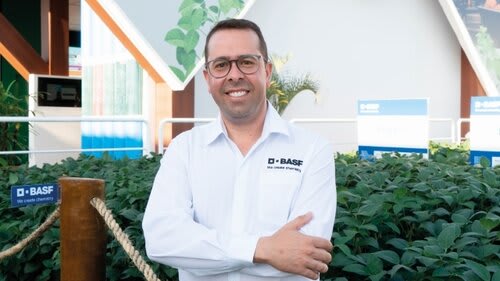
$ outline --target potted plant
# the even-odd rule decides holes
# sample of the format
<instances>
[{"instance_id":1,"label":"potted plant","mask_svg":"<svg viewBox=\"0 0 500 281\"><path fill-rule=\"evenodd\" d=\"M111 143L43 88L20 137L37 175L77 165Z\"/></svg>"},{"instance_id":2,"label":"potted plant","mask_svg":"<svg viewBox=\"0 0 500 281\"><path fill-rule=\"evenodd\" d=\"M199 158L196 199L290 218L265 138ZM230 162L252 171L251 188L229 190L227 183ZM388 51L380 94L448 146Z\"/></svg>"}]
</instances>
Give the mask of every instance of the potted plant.
<instances>
[{"instance_id":1,"label":"potted plant","mask_svg":"<svg viewBox=\"0 0 500 281\"><path fill-rule=\"evenodd\" d=\"M292 99L300 93L306 90L312 91L316 95L319 87L317 82L312 79L309 74L307 74L300 76L291 76L282 71L282 67L288 62L290 55L282 56L272 55L271 60L273 64L273 72L271 78L271 82L266 94L267 98L278 112L281 115Z\"/></svg>"},{"instance_id":2,"label":"potted plant","mask_svg":"<svg viewBox=\"0 0 500 281\"><path fill-rule=\"evenodd\" d=\"M27 149L27 141L22 139L21 132L22 123L18 122L0 122L0 151L10 151L22 149ZM26 116L27 114L26 109L22 107L22 100L13 95L11 90L15 83L13 80L6 88L0 80L0 116ZM21 158L17 155L0 155L0 167L15 165L21 164Z\"/></svg>"}]
</instances>

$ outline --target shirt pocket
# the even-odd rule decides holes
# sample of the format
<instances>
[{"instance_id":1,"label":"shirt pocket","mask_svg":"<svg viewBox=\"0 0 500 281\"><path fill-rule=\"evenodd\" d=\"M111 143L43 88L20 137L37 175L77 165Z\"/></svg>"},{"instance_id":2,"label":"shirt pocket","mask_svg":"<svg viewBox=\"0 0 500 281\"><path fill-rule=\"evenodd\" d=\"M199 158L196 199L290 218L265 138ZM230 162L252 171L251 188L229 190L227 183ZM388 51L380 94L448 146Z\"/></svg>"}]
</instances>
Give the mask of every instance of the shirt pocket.
<instances>
[{"instance_id":1,"label":"shirt pocket","mask_svg":"<svg viewBox=\"0 0 500 281\"><path fill-rule=\"evenodd\" d=\"M290 211L293 198L301 182L301 174L294 171L263 171L260 175L258 190L258 202L257 206L258 210L258 218L262 228L269 231L274 231L280 228L287 222Z\"/></svg>"}]
</instances>

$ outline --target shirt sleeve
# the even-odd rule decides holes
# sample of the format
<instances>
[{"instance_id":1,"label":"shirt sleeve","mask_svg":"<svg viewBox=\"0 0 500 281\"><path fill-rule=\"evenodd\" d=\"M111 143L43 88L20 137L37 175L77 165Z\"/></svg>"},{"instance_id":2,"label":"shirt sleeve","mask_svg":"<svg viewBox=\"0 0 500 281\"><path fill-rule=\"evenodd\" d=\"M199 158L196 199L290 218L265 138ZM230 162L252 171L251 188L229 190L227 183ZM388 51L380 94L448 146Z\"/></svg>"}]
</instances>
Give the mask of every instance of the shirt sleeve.
<instances>
[{"instance_id":1,"label":"shirt sleeve","mask_svg":"<svg viewBox=\"0 0 500 281\"><path fill-rule=\"evenodd\" d=\"M192 195L190 191L187 173L187 149L183 149L182 145L188 145L174 140L170 145L162 159L160 167L155 179L145 212L142 226L144 233L147 255L151 260L174 267L182 269L196 275L211 275L240 270L242 268L253 265L252 260L259 236L245 235L226 237L216 231L193 221Z\"/></svg>"},{"instance_id":2,"label":"shirt sleeve","mask_svg":"<svg viewBox=\"0 0 500 281\"><path fill-rule=\"evenodd\" d=\"M308 212L313 212L313 219L301 229L301 232L307 235L317 236L330 240L333 230L333 226L335 218L337 197L336 195L335 174L333 146L325 141L319 141L320 143L314 146L311 152L309 160L309 165L305 168L301 186L294 199L288 219L290 221ZM252 267L247 267L241 270L244 273L253 275L271 277L281 277L290 276L290 274L278 270L269 265L264 264L260 264Z\"/></svg>"}]
</instances>

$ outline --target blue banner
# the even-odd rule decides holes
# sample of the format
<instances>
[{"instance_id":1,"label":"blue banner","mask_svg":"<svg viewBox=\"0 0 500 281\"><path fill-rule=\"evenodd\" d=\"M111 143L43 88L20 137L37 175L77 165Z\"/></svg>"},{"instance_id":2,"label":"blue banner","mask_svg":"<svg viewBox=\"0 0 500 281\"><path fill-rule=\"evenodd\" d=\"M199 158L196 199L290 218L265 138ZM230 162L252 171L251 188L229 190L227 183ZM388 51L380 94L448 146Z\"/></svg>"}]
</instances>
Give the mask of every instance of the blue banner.
<instances>
[{"instance_id":1,"label":"blue banner","mask_svg":"<svg viewBox=\"0 0 500 281\"><path fill-rule=\"evenodd\" d=\"M422 155L428 154L428 149L415 148L403 147L392 147L372 146L358 146L358 150L360 158L367 160L374 158L378 158L379 155L387 153L398 153L403 155L418 154L424 154Z\"/></svg>"},{"instance_id":2,"label":"blue banner","mask_svg":"<svg viewBox=\"0 0 500 281\"><path fill-rule=\"evenodd\" d=\"M427 99L393 99L389 100L358 100L358 115L401 115L405 116L412 115L427 115L428 112Z\"/></svg>"},{"instance_id":3,"label":"blue banner","mask_svg":"<svg viewBox=\"0 0 500 281\"><path fill-rule=\"evenodd\" d=\"M500 97L471 97L471 115L500 115Z\"/></svg>"},{"instance_id":4,"label":"blue banner","mask_svg":"<svg viewBox=\"0 0 500 281\"><path fill-rule=\"evenodd\" d=\"M490 166L494 166L499 165L500 161L500 151L487 151L471 150L470 153L470 161L472 165L476 165L480 163L481 158L484 157L489 160L490 164Z\"/></svg>"}]
</instances>

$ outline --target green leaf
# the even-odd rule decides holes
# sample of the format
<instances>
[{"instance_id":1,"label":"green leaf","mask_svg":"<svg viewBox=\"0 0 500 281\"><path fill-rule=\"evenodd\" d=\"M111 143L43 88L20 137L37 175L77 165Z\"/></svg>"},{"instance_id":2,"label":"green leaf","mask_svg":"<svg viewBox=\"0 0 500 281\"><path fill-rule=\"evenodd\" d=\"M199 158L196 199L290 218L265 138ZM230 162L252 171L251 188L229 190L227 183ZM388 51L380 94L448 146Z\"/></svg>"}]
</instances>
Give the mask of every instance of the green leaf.
<instances>
[{"instance_id":1,"label":"green leaf","mask_svg":"<svg viewBox=\"0 0 500 281\"><path fill-rule=\"evenodd\" d=\"M24 273L31 273L35 271L40 268L40 264L38 263L32 262L30 262L24 265Z\"/></svg>"},{"instance_id":2,"label":"green leaf","mask_svg":"<svg viewBox=\"0 0 500 281\"><path fill-rule=\"evenodd\" d=\"M0 167L7 167L8 165L8 161L3 158L0 157Z\"/></svg>"},{"instance_id":3,"label":"green leaf","mask_svg":"<svg viewBox=\"0 0 500 281\"><path fill-rule=\"evenodd\" d=\"M390 274L391 278L395 276L394 275L401 269L404 269L409 272L413 272L414 270L407 266L399 264L395 265L394 265L390 271L388 273Z\"/></svg>"},{"instance_id":4,"label":"green leaf","mask_svg":"<svg viewBox=\"0 0 500 281\"><path fill-rule=\"evenodd\" d=\"M492 167L491 166L489 159L485 157L481 157L479 162L481 167L486 168Z\"/></svg>"},{"instance_id":5,"label":"green leaf","mask_svg":"<svg viewBox=\"0 0 500 281\"><path fill-rule=\"evenodd\" d=\"M236 0L219 0L219 6L222 13L226 15L233 9L239 9L240 7L240 5L238 1Z\"/></svg>"},{"instance_id":6,"label":"green leaf","mask_svg":"<svg viewBox=\"0 0 500 281\"><path fill-rule=\"evenodd\" d=\"M178 10L183 17L186 16L190 15L193 9L200 5L196 2L198 1L190 0L183 0L180 5Z\"/></svg>"},{"instance_id":7,"label":"green leaf","mask_svg":"<svg viewBox=\"0 0 500 281\"><path fill-rule=\"evenodd\" d=\"M465 260L465 262L468 268L469 268L480 278L485 281L489 281L490 279L490 275L486 267L483 265L471 260Z\"/></svg>"},{"instance_id":8,"label":"green leaf","mask_svg":"<svg viewBox=\"0 0 500 281\"><path fill-rule=\"evenodd\" d=\"M352 254L350 248L345 245L341 244L342 245L335 245L335 247L340 249L345 255L349 257L353 255Z\"/></svg>"},{"instance_id":9,"label":"green leaf","mask_svg":"<svg viewBox=\"0 0 500 281\"><path fill-rule=\"evenodd\" d=\"M423 254L426 256L430 256L434 257L439 255L440 254L444 253L444 249L441 247L437 245L433 245L432 244L424 246L424 249Z\"/></svg>"},{"instance_id":10,"label":"green leaf","mask_svg":"<svg viewBox=\"0 0 500 281\"><path fill-rule=\"evenodd\" d=\"M438 239L438 243L442 248L447 249L451 246L452 246L455 240L460 236L461 232L460 228L457 224L453 223L446 225L438 236L437 241Z\"/></svg>"},{"instance_id":11,"label":"green leaf","mask_svg":"<svg viewBox=\"0 0 500 281\"><path fill-rule=\"evenodd\" d=\"M478 242L478 239L474 237L464 237L457 239L453 247L454 249L458 249L460 250L464 248L466 246L474 244Z\"/></svg>"},{"instance_id":12,"label":"green leaf","mask_svg":"<svg viewBox=\"0 0 500 281\"><path fill-rule=\"evenodd\" d=\"M123 209L119 214L132 221L138 220L138 216L141 214L138 210L132 209Z\"/></svg>"},{"instance_id":13,"label":"green leaf","mask_svg":"<svg viewBox=\"0 0 500 281\"><path fill-rule=\"evenodd\" d=\"M388 240L387 239L386 244L387 244L391 245L397 249L402 250L406 249L408 247L408 243L406 240L399 238L392 238Z\"/></svg>"},{"instance_id":14,"label":"green leaf","mask_svg":"<svg viewBox=\"0 0 500 281\"><path fill-rule=\"evenodd\" d=\"M432 272L432 276L435 277L446 277L453 276L454 274L450 272L447 268L443 267L439 267Z\"/></svg>"},{"instance_id":15,"label":"green leaf","mask_svg":"<svg viewBox=\"0 0 500 281\"><path fill-rule=\"evenodd\" d=\"M218 6L213 5L209 7L209 10L214 13L217 14L219 13L219 9Z\"/></svg>"},{"instance_id":16,"label":"green leaf","mask_svg":"<svg viewBox=\"0 0 500 281\"><path fill-rule=\"evenodd\" d=\"M174 28L167 33L164 39L165 41L173 46L181 48L185 46L185 42L186 36L182 30L177 28Z\"/></svg>"},{"instance_id":17,"label":"green leaf","mask_svg":"<svg viewBox=\"0 0 500 281\"><path fill-rule=\"evenodd\" d=\"M353 263L353 260L343 253L339 252L334 254L331 262L331 266L340 267L342 267Z\"/></svg>"},{"instance_id":18,"label":"green leaf","mask_svg":"<svg viewBox=\"0 0 500 281\"><path fill-rule=\"evenodd\" d=\"M500 225L500 219L496 219L484 218L479 220L481 221L480 222L483 227L489 231L490 231L499 225Z\"/></svg>"},{"instance_id":19,"label":"green leaf","mask_svg":"<svg viewBox=\"0 0 500 281\"><path fill-rule=\"evenodd\" d=\"M396 252L389 250L381 250L383 251L374 252L373 254L381 259L382 259L392 264L399 264L400 260L399 256Z\"/></svg>"},{"instance_id":20,"label":"green leaf","mask_svg":"<svg viewBox=\"0 0 500 281\"><path fill-rule=\"evenodd\" d=\"M498 271L495 271L492 277L491 281L500 281L500 270L496 270Z\"/></svg>"},{"instance_id":21,"label":"green leaf","mask_svg":"<svg viewBox=\"0 0 500 281\"><path fill-rule=\"evenodd\" d=\"M430 267L436 263L439 260L435 258L431 258L422 256L419 256L415 258L420 261L423 264L428 267Z\"/></svg>"},{"instance_id":22,"label":"green leaf","mask_svg":"<svg viewBox=\"0 0 500 281\"><path fill-rule=\"evenodd\" d=\"M359 228L362 229L370 230L376 232L378 232L378 229L376 225L372 224L363 224L365 225L360 225Z\"/></svg>"},{"instance_id":23,"label":"green leaf","mask_svg":"<svg viewBox=\"0 0 500 281\"><path fill-rule=\"evenodd\" d=\"M191 19L191 30L195 30L200 28L200 27L204 25L207 19L207 14L205 10L200 8L201 9L195 9L192 14Z\"/></svg>"},{"instance_id":24,"label":"green leaf","mask_svg":"<svg viewBox=\"0 0 500 281\"><path fill-rule=\"evenodd\" d=\"M375 215L378 210L378 207L380 206L373 204L366 204L368 205L364 205L359 208L358 214L363 216L372 217ZM371 203L370 201L369 203Z\"/></svg>"},{"instance_id":25,"label":"green leaf","mask_svg":"<svg viewBox=\"0 0 500 281\"><path fill-rule=\"evenodd\" d=\"M468 218L461 214L458 214L456 213L451 216L452 222L460 224L466 224L468 222Z\"/></svg>"},{"instance_id":26,"label":"green leaf","mask_svg":"<svg viewBox=\"0 0 500 281\"><path fill-rule=\"evenodd\" d=\"M356 264L351 264L343 267L342 270L348 272L356 273L356 274L364 276L368 276L370 274L366 272L366 266L360 264L354 263Z\"/></svg>"},{"instance_id":27,"label":"green leaf","mask_svg":"<svg viewBox=\"0 0 500 281\"><path fill-rule=\"evenodd\" d=\"M378 281L387 274L386 273L385 271L381 271L376 274L373 274L369 276L369 279L372 281Z\"/></svg>"},{"instance_id":28,"label":"green leaf","mask_svg":"<svg viewBox=\"0 0 500 281\"><path fill-rule=\"evenodd\" d=\"M391 230L394 230L392 231L398 234L401 234L401 232L397 225L395 223L391 222L384 222L384 225L388 226Z\"/></svg>"},{"instance_id":29,"label":"green leaf","mask_svg":"<svg viewBox=\"0 0 500 281\"><path fill-rule=\"evenodd\" d=\"M186 80L186 74L181 70L174 66L169 65L168 67L170 68L177 78L179 78L179 80L184 81L185 78Z\"/></svg>"},{"instance_id":30,"label":"green leaf","mask_svg":"<svg viewBox=\"0 0 500 281\"><path fill-rule=\"evenodd\" d=\"M351 240L357 233L356 231L346 230L345 232L344 230L345 236L339 236L334 239L334 245L341 245L345 244Z\"/></svg>"},{"instance_id":31,"label":"green leaf","mask_svg":"<svg viewBox=\"0 0 500 281\"><path fill-rule=\"evenodd\" d=\"M186 75L190 73L194 68L195 64L196 54L194 51L187 52L183 49L181 48L177 48L176 53L176 58L179 63L183 66L186 71Z\"/></svg>"},{"instance_id":32,"label":"green leaf","mask_svg":"<svg viewBox=\"0 0 500 281\"><path fill-rule=\"evenodd\" d=\"M190 15L188 16L184 16L180 18L177 24L178 26L179 27L184 30L187 31L197 29L193 27Z\"/></svg>"},{"instance_id":33,"label":"green leaf","mask_svg":"<svg viewBox=\"0 0 500 281\"><path fill-rule=\"evenodd\" d=\"M368 254L366 268L369 275L376 275L382 272L383 268L383 264L381 259L375 255L374 254L370 254L369 256Z\"/></svg>"},{"instance_id":34,"label":"green leaf","mask_svg":"<svg viewBox=\"0 0 500 281\"><path fill-rule=\"evenodd\" d=\"M432 212L434 214L440 217L444 216L448 216L450 213L449 211L443 208L438 208ZM440 196L450 205L451 205L453 201L453 197L451 196Z\"/></svg>"},{"instance_id":35,"label":"green leaf","mask_svg":"<svg viewBox=\"0 0 500 281\"><path fill-rule=\"evenodd\" d=\"M497 177L495 173L492 170L488 169L484 169L483 172L483 177L486 183L491 187L498 187L498 182L496 178Z\"/></svg>"},{"instance_id":36,"label":"green leaf","mask_svg":"<svg viewBox=\"0 0 500 281\"><path fill-rule=\"evenodd\" d=\"M385 181L387 180L387 175L384 173L378 172L373 175L373 180L376 186L381 187L385 185Z\"/></svg>"},{"instance_id":37,"label":"green leaf","mask_svg":"<svg viewBox=\"0 0 500 281\"><path fill-rule=\"evenodd\" d=\"M199 35L197 31L191 30L186 34L184 46L184 50L189 53L190 52L195 49L196 45L197 46L199 39Z\"/></svg>"},{"instance_id":38,"label":"green leaf","mask_svg":"<svg viewBox=\"0 0 500 281\"><path fill-rule=\"evenodd\" d=\"M13 185L17 183L19 179L17 174L15 173L9 173L9 178L8 185Z\"/></svg>"}]
</instances>

